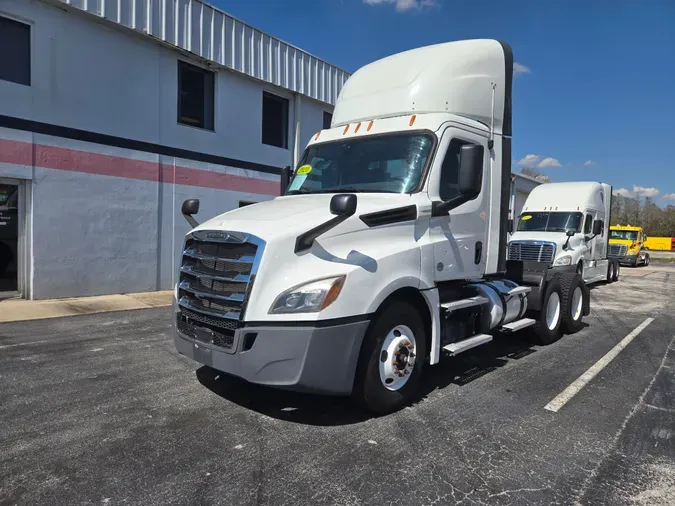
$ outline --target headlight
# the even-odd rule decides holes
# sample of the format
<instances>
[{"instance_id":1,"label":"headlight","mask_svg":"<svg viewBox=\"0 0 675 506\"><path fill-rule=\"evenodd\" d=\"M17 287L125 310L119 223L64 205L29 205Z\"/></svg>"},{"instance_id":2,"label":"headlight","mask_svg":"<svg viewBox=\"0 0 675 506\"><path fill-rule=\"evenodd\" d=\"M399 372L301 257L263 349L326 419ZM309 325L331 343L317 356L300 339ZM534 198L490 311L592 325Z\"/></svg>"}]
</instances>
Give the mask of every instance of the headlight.
<instances>
[{"instance_id":1,"label":"headlight","mask_svg":"<svg viewBox=\"0 0 675 506\"><path fill-rule=\"evenodd\" d=\"M566 255L559 258L554 262L554 266L560 266L571 265L572 263L572 256L570 255Z\"/></svg>"},{"instance_id":2,"label":"headlight","mask_svg":"<svg viewBox=\"0 0 675 506\"><path fill-rule=\"evenodd\" d=\"M628 251L627 254L627 256L635 256L636 254L636 252L632 251Z\"/></svg>"},{"instance_id":3,"label":"headlight","mask_svg":"<svg viewBox=\"0 0 675 506\"><path fill-rule=\"evenodd\" d=\"M290 289L284 292L276 298L269 312L273 314L288 313L302 313L317 312L326 308L336 300L343 286L345 280L345 276L338 276L313 281Z\"/></svg>"}]
</instances>

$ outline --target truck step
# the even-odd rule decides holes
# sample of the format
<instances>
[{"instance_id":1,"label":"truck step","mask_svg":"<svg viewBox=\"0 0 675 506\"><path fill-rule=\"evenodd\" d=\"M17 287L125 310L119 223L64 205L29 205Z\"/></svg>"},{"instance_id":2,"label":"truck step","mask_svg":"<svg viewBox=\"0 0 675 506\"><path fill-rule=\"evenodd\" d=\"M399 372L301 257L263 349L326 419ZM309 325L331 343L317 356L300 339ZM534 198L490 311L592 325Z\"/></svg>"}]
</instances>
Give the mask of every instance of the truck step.
<instances>
[{"instance_id":1,"label":"truck step","mask_svg":"<svg viewBox=\"0 0 675 506\"><path fill-rule=\"evenodd\" d=\"M462 299L444 303L440 304L446 311L450 312L465 308L479 306L488 303L490 299L480 296L476 296L465 299Z\"/></svg>"},{"instance_id":2,"label":"truck step","mask_svg":"<svg viewBox=\"0 0 675 506\"><path fill-rule=\"evenodd\" d=\"M443 349L447 351L452 355L456 355L470 349L489 342L494 338L490 335L484 334L479 334L472 337L453 343L443 346Z\"/></svg>"},{"instance_id":3,"label":"truck step","mask_svg":"<svg viewBox=\"0 0 675 506\"><path fill-rule=\"evenodd\" d=\"M500 331L505 332L514 332L530 326L535 324L536 320L529 318L524 318L519 320L518 320L505 325L500 328Z\"/></svg>"},{"instance_id":4,"label":"truck step","mask_svg":"<svg viewBox=\"0 0 675 506\"><path fill-rule=\"evenodd\" d=\"M522 295L527 294L531 292L531 287L527 286L519 286L510 290L507 294L507 295L511 296Z\"/></svg>"}]
</instances>

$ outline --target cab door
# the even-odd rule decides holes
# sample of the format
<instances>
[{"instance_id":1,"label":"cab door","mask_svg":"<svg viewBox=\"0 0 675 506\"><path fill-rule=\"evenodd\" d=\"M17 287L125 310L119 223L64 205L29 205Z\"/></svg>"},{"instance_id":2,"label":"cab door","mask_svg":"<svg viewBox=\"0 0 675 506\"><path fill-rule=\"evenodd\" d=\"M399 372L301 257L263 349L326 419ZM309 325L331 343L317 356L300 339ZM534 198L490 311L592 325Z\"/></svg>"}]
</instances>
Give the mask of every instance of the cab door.
<instances>
[{"instance_id":1,"label":"cab door","mask_svg":"<svg viewBox=\"0 0 675 506\"><path fill-rule=\"evenodd\" d=\"M488 248L487 244L489 188L491 183L489 179L490 172L486 170L489 154L486 137L454 127L449 127L444 130L430 176L428 186L429 197L432 202L447 201L459 196L459 171L460 151L463 145L472 144L483 146L482 191L477 197L452 207L448 214L443 213L436 216L432 213L429 224L429 236L433 250L434 281L442 281L477 278L484 275Z\"/></svg>"}]
</instances>

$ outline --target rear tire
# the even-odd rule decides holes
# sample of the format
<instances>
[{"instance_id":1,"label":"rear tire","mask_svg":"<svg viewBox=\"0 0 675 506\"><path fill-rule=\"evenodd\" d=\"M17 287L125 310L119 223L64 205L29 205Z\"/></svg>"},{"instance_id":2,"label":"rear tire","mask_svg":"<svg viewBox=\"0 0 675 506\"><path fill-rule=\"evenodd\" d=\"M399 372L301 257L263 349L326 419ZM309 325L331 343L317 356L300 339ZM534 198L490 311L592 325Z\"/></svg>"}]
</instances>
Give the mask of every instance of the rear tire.
<instances>
[{"instance_id":1,"label":"rear tire","mask_svg":"<svg viewBox=\"0 0 675 506\"><path fill-rule=\"evenodd\" d=\"M536 322L532 327L531 336L534 342L541 345L548 345L560 339L561 335L562 316L561 289L559 278L555 277L548 282L545 290L541 309L538 313L534 315Z\"/></svg>"},{"instance_id":2,"label":"rear tire","mask_svg":"<svg viewBox=\"0 0 675 506\"><path fill-rule=\"evenodd\" d=\"M616 267L615 263L611 260L608 262L607 275L607 283L611 283L614 281L614 277L616 272Z\"/></svg>"},{"instance_id":3,"label":"rear tire","mask_svg":"<svg viewBox=\"0 0 675 506\"><path fill-rule=\"evenodd\" d=\"M560 277L561 295L562 325L562 331L568 334L573 334L580 331L583 327L583 309L588 296L587 289L581 277L577 274L566 274Z\"/></svg>"},{"instance_id":4,"label":"rear tire","mask_svg":"<svg viewBox=\"0 0 675 506\"><path fill-rule=\"evenodd\" d=\"M352 393L353 400L366 410L378 415L389 414L402 408L414 400L417 393L427 353L427 338L423 320L416 307L404 301L395 301L384 308L373 320L366 335L359 357L354 387Z\"/></svg>"},{"instance_id":5,"label":"rear tire","mask_svg":"<svg viewBox=\"0 0 675 506\"><path fill-rule=\"evenodd\" d=\"M613 261L614 265L614 270L613 281L615 282L619 281L620 269L620 264L617 259L616 261Z\"/></svg>"}]
</instances>

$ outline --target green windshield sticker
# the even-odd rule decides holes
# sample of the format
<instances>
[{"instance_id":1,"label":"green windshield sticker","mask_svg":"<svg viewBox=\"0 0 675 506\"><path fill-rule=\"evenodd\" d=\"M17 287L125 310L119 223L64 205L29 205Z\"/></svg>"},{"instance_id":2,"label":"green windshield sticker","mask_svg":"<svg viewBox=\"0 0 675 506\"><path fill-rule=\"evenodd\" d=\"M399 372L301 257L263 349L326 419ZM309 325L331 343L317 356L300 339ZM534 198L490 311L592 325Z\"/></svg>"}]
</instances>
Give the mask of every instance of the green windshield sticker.
<instances>
[{"instance_id":1,"label":"green windshield sticker","mask_svg":"<svg viewBox=\"0 0 675 506\"><path fill-rule=\"evenodd\" d=\"M521 219L522 221L526 221L531 219L533 217L530 215L524 215L526 216L522 216Z\"/></svg>"},{"instance_id":2,"label":"green windshield sticker","mask_svg":"<svg viewBox=\"0 0 675 506\"><path fill-rule=\"evenodd\" d=\"M304 175L309 174L312 170L312 169L311 165L304 165L300 167L299 167L296 173L299 175Z\"/></svg>"}]
</instances>

